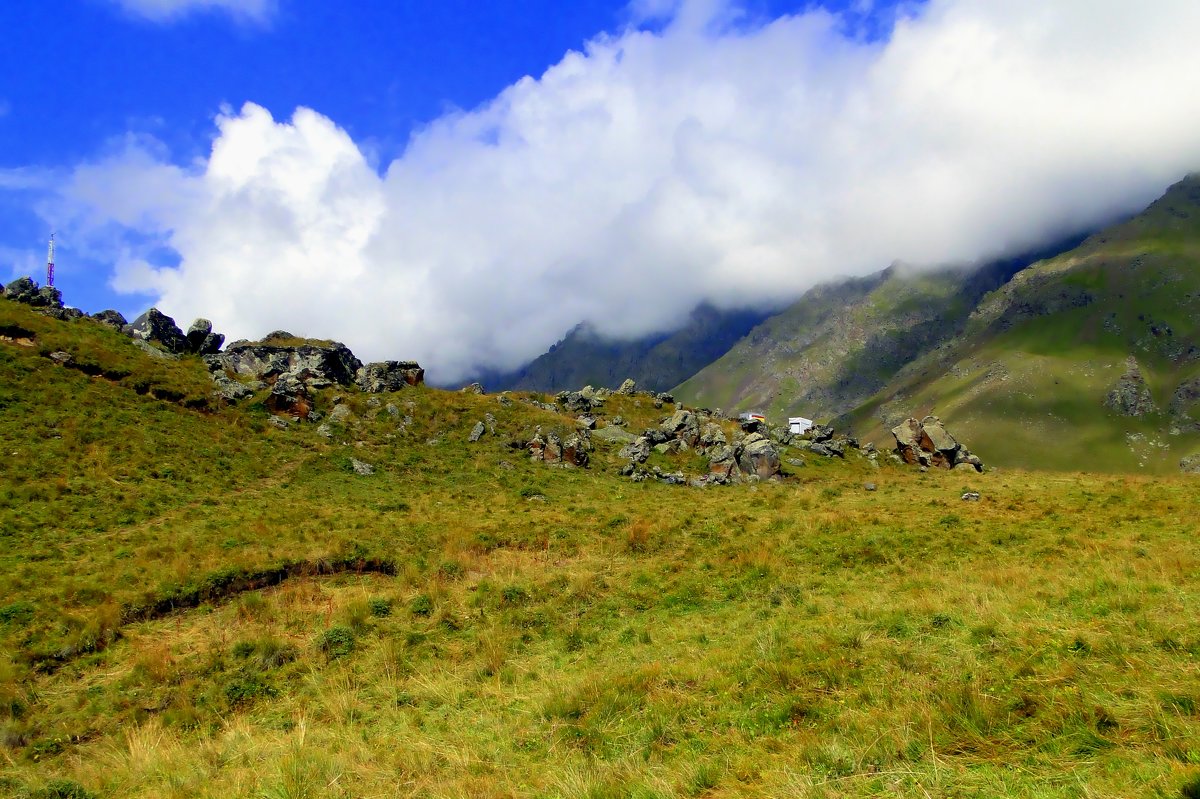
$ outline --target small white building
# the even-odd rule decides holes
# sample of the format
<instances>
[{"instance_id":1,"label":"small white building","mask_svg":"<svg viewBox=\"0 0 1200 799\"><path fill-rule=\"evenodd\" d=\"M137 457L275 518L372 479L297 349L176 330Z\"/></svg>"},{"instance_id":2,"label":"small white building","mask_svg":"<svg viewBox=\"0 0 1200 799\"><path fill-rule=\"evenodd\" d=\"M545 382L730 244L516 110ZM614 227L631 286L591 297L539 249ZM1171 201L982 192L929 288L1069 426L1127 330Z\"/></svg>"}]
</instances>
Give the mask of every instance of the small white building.
<instances>
[{"instance_id":1,"label":"small white building","mask_svg":"<svg viewBox=\"0 0 1200 799\"><path fill-rule=\"evenodd\" d=\"M789 429L792 434L797 435L802 435L811 429L814 425L813 420L802 417L789 417Z\"/></svg>"}]
</instances>

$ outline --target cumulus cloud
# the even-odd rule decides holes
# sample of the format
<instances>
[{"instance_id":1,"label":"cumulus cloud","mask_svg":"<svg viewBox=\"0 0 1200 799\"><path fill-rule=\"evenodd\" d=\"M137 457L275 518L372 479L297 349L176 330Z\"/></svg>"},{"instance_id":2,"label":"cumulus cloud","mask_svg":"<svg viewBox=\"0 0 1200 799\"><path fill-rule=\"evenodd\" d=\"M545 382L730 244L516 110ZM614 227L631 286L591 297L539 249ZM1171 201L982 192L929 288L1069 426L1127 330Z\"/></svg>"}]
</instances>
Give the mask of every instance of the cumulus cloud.
<instances>
[{"instance_id":1,"label":"cumulus cloud","mask_svg":"<svg viewBox=\"0 0 1200 799\"><path fill-rule=\"evenodd\" d=\"M1200 162L1200 54L1191 32L1200 29L1200 5L1191 0L1160 0L1152 12L1119 0L934 0L899 18L886 39L858 36L844 18L818 9L749 25L723 0L643 0L639 14L669 15L660 28L600 36L535 78L524 78L478 109L447 114L414 134L404 153L379 174L346 132L315 110L301 109L282 122L254 103L220 115L211 155L199 164L174 165L148 141L132 139L114 155L77 169L65 195L79 232L124 230L141 242L122 253L116 285L155 294L164 310L185 320L204 314L233 336L257 336L275 327L344 340L363 358L416 357L436 380L452 381L483 367L512 368L537 355L581 320L611 335L634 336L671 327L702 299L725 307L778 304L831 277L869 273L897 260L918 264L962 262L1019 250L1136 209Z\"/></svg>"},{"instance_id":2,"label":"cumulus cloud","mask_svg":"<svg viewBox=\"0 0 1200 799\"><path fill-rule=\"evenodd\" d=\"M226 13L243 22L263 23L269 20L276 8L276 0L112 0L128 14L155 22L170 22L195 12L206 11L216 11Z\"/></svg>"}]
</instances>

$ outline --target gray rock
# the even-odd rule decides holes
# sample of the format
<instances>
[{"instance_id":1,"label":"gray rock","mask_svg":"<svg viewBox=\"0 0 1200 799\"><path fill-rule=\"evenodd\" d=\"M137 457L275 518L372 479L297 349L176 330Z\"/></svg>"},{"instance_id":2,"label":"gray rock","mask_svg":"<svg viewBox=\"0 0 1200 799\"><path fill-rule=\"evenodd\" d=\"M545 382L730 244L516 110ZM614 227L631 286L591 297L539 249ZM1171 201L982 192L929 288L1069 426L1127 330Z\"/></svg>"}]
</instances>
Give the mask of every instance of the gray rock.
<instances>
[{"instance_id":1,"label":"gray rock","mask_svg":"<svg viewBox=\"0 0 1200 799\"><path fill-rule=\"evenodd\" d=\"M252 397L256 390L251 386L230 378L222 372L212 373L217 394L227 401L234 403Z\"/></svg>"},{"instance_id":2,"label":"gray rock","mask_svg":"<svg viewBox=\"0 0 1200 799\"><path fill-rule=\"evenodd\" d=\"M125 317L117 311L109 309L101 311L91 316L93 320L109 326L119 331L128 323Z\"/></svg>"},{"instance_id":3,"label":"gray rock","mask_svg":"<svg viewBox=\"0 0 1200 799\"><path fill-rule=\"evenodd\" d=\"M701 448L706 449L716 446L725 446L728 442L723 429L719 424L712 422L708 422L704 426L700 435L699 444Z\"/></svg>"},{"instance_id":4,"label":"gray rock","mask_svg":"<svg viewBox=\"0 0 1200 799\"><path fill-rule=\"evenodd\" d=\"M827 425L815 425L807 432L811 441L822 442L830 440L834 436L835 432L834 427Z\"/></svg>"},{"instance_id":5,"label":"gray rock","mask_svg":"<svg viewBox=\"0 0 1200 799\"><path fill-rule=\"evenodd\" d=\"M334 421L344 423L353 418L354 414L350 407L345 404L337 404L330 413L330 418Z\"/></svg>"},{"instance_id":6,"label":"gray rock","mask_svg":"<svg viewBox=\"0 0 1200 799\"><path fill-rule=\"evenodd\" d=\"M483 422L476 422L471 431L468 437L468 442L473 443L478 442L487 431L486 427Z\"/></svg>"},{"instance_id":7,"label":"gray rock","mask_svg":"<svg viewBox=\"0 0 1200 799\"><path fill-rule=\"evenodd\" d=\"M322 424L316 430L317 434L327 439L332 439L333 433L331 429L328 424Z\"/></svg>"},{"instance_id":8,"label":"gray rock","mask_svg":"<svg viewBox=\"0 0 1200 799\"><path fill-rule=\"evenodd\" d=\"M461 389L461 393L469 393L478 395L482 395L486 393L481 383L477 382L473 382Z\"/></svg>"},{"instance_id":9,"label":"gray rock","mask_svg":"<svg viewBox=\"0 0 1200 799\"><path fill-rule=\"evenodd\" d=\"M1123 416L1138 417L1154 412L1157 408L1135 358L1131 355L1126 362L1126 371L1108 394L1104 403L1106 407Z\"/></svg>"},{"instance_id":10,"label":"gray rock","mask_svg":"<svg viewBox=\"0 0 1200 799\"><path fill-rule=\"evenodd\" d=\"M696 445L700 439L700 433L699 424L695 414L690 411L681 409L675 411L669 418L660 424L659 429L669 438L674 438L684 441L690 446Z\"/></svg>"},{"instance_id":11,"label":"gray rock","mask_svg":"<svg viewBox=\"0 0 1200 799\"><path fill-rule=\"evenodd\" d=\"M399 391L409 386L416 386L424 383L424 371L416 361L388 361L367 363L356 370L355 381L363 392L376 393Z\"/></svg>"},{"instance_id":12,"label":"gray rock","mask_svg":"<svg viewBox=\"0 0 1200 799\"><path fill-rule=\"evenodd\" d=\"M287 429L289 426L288 422L283 418L276 416L270 416L267 421L275 427L281 429Z\"/></svg>"},{"instance_id":13,"label":"gray rock","mask_svg":"<svg viewBox=\"0 0 1200 799\"><path fill-rule=\"evenodd\" d=\"M1179 465L1182 472L1189 474L1200 474L1200 454L1194 454L1182 458Z\"/></svg>"},{"instance_id":14,"label":"gray rock","mask_svg":"<svg viewBox=\"0 0 1200 799\"><path fill-rule=\"evenodd\" d=\"M591 430L595 428L597 423L596 418L588 415L583 415L576 418L576 425L584 429Z\"/></svg>"},{"instance_id":15,"label":"gray rock","mask_svg":"<svg viewBox=\"0 0 1200 799\"><path fill-rule=\"evenodd\" d=\"M266 381L289 373L311 388L334 385L348 386L353 384L362 364L345 345L335 342L328 344L284 344L279 342L293 338L278 330L273 339L260 342L238 341L228 345L222 353L203 356L211 371L222 369L235 374Z\"/></svg>"},{"instance_id":16,"label":"gray rock","mask_svg":"<svg viewBox=\"0 0 1200 799\"><path fill-rule=\"evenodd\" d=\"M873 492L877 490L877 485L872 482L868 482L864 484L864 489L869 492Z\"/></svg>"},{"instance_id":17,"label":"gray rock","mask_svg":"<svg viewBox=\"0 0 1200 799\"><path fill-rule=\"evenodd\" d=\"M629 443L620 450L618 454L621 458L637 463L643 463L649 458L651 447L649 439L643 436Z\"/></svg>"},{"instance_id":18,"label":"gray rock","mask_svg":"<svg viewBox=\"0 0 1200 799\"><path fill-rule=\"evenodd\" d=\"M148 343L152 342L160 344L165 350L174 354L183 354L189 352L188 340L177 326L172 318L163 314L155 308L151 308L129 324L123 328L123 332L132 338Z\"/></svg>"},{"instance_id":19,"label":"gray rock","mask_svg":"<svg viewBox=\"0 0 1200 799\"><path fill-rule=\"evenodd\" d=\"M754 475L762 479L767 479L779 476L781 472L781 465L778 452L771 441L757 434L750 434L743 443L741 451L738 456L738 464L742 472L747 475Z\"/></svg>"},{"instance_id":20,"label":"gray rock","mask_svg":"<svg viewBox=\"0 0 1200 799\"><path fill-rule=\"evenodd\" d=\"M374 474L374 466L368 463L351 458L351 466L356 475L367 476Z\"/></svg>"},{"instance_id":21,"label":"gray rock","mask_svg":"<svg viewBox=\"0 0 1200 799\"><path fill-rule=\"evenodd\" d=\"M964 501L973 501L977 502L981 499L981 495L977 492L966 492L962 494L961 499Z\"/></svg>"},{"instance_id":22,"label":"gray rock","mask_svg":"<svg viewBox=\"0 0 1200 799\"><path fill-rule=\"evenodd\" d=\"M618 389L616 389L616 393L622 395L632 395L637 391L635 382L632 378L628 378L623 381Z\"/></svg>"},{"instance_id":23,"label":"gray rock","mask_svg":"<svg viewBox=\"0 0 1200 799\"><path fill-rule=\"evenodd\" d=\"M801 458L787 458L787 463L794 467L803 468L807 466L807 464L805 460Z\"/></svg>"},{"instance_id":24,"label":"gray rock","mask_svg":"<svg viewBox=\"0 0 1200 799\"><path fill-rule=\"evenodd\" d=\"M666 404L675 404L675 399L674 395L668 392L661 392L656 395L656 400Z\"/></svg>"},{"instance_id":25,"label":"gray rock","mask_svg":"<svg viewBox=\"0 0 1200 799\"><path fill-rule=\"evenodd\" d=\"M208 319L198 318L190 326L186 335L189 350L194 353L202 355L208 355L217 353L224 342L224 334L212 333L212 324Z\"/></svg>"}]
</instances>

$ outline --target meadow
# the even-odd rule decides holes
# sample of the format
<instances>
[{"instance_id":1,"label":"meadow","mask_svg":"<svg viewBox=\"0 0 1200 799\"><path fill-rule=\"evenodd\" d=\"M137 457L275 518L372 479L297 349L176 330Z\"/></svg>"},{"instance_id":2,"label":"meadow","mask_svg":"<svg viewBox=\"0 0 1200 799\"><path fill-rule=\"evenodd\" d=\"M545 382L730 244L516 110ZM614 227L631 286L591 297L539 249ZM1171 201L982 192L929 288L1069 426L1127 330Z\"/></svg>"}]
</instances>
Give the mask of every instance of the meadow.
<instances>
[{"instance_id":1,"label":"meadow","mask_svg":"<svg viewBox=\"0 0 1200 799\"><path fill-rule=\"evenodd\" d=\"M0 793L17 797L801 797L1200 796L1200 558L1196 478L991 470L979 476L808 456L779 482L700 489L621 479L616 449L599 443L589 470L535 464L517 447L536 429L569 431L575 420L512 398L415 388L377 398L332 388L317 398L326 414L339 394L354 413L325 439L311 423L276 428L259 402L228 409L207 401L207 376L198 360L150 361L117 335L86 321L61 323L0 305L0 697ZM619 397L605 409L640 430L671 412L642 397ZM497 428L472 445L467 433L490 412ZM86 367L59 365L47 356L61 350ZM353 473L352 457L376 467L369 477ZM662 464L696 469L686 453Z\"/></svg>"}]
</instances>

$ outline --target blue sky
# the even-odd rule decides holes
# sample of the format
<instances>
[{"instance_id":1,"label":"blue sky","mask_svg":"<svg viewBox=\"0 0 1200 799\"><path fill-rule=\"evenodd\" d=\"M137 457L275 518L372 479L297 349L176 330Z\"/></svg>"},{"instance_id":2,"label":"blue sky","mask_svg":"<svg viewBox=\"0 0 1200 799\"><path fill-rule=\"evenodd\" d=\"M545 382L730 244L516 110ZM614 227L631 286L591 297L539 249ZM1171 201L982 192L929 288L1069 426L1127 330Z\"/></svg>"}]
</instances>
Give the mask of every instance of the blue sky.
<instances>
[{"instance_id":1,"label":"blue sky","mask_svg":"<svg viewBox=\"0 0 1200 799\"><path fill-rule=\"evenodd\" d=\"M154 303L181 317L205 314L232 335L255 335L280 326L342 339L373 357L420 357L444 380L487 366L511 367L536 355L578 322L591 321L616 336L668 328L704 299L725 306L779 304L825 278L874 271L897 259L919 264L969 261L1031 245L1135 209L1200 162L1195 49L1182 33L1200 22L1194 3L1165 0L1152 16L1108 0L931 0L912 3L689 0L332 3L297 0L80 0L62 3L6 3L0 11L0 281L42 269L46 233L59 231L58 282L69 302L90 311L113 306L130 315Z\"/></svg>"}]
</instances>

